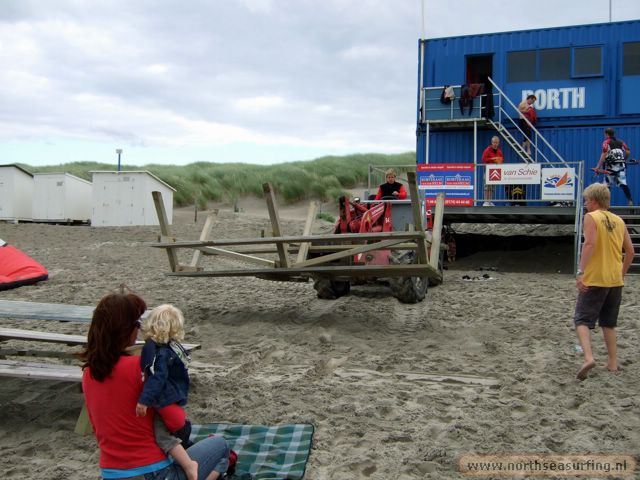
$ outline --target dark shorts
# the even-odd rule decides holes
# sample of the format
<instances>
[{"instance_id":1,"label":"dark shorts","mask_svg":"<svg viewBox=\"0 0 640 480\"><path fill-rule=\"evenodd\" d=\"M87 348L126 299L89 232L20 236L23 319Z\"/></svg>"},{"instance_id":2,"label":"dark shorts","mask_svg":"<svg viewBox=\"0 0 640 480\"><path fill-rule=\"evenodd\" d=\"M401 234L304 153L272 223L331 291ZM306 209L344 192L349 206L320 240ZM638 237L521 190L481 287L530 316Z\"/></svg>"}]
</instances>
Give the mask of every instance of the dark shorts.
<instances>
[{"instance_id":1,"label":"dark shorts","mask_svg":"<svg viewBox=\"0 0 640 480\"><path fill-rule=\"evenodd\" d=\"M578 295L574 317L574 326L583 325L593 329L597 321L600 327L616 328L617 324L617 319L620 307L623 287L589 287L585 293L580 292Z\"/></svg>"},{"instance_id":2,"label":"dark shorts","mask_svg":"<svg viewBox=\"0 0 640 480\"><path fill-rule=\"evenodd\" d=\"M528 123L523 119L519 119L519 124L520 128L524 134L525 136L525 141L527 138L531 139L532 130Z\"/></svg>"}]
</instances>

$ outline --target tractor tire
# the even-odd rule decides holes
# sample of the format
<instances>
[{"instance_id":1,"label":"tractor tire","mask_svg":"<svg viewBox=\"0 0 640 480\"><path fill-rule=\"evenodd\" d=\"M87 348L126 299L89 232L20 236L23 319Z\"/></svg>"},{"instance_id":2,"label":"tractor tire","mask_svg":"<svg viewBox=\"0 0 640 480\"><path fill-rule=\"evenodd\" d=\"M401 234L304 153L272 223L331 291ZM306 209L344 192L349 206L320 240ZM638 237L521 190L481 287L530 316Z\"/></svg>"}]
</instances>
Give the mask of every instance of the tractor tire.
<instances>
[{"instance_id":1,"label":"tractor tire","mask_svg":"<svg viewBox=\"0 0 640 480\"><path fill-rule=\"evenodd\" d=\"M333 300L346 295L350 292L350 282L346 281L335 281L324 279L317 279L314 283L314 288L317 293L317 298L322 299L329 299Z\"/></svg>"},{"instance_id":2,"label":"tractor tire","mask_svg":"<svg viewBox=\"0 0 640 480\"><path fill-rule=\"evenodd\" d=\"M389 283L393 296L397 298L401 303L406 303L411 304L421 302L425 297L429 284L428 277L394 277L389 279ZM415 260L415 252L411 251L402 252L398 251L390 255L390 263L395 264L412 264Z\"/></svg>"}]
</instances>

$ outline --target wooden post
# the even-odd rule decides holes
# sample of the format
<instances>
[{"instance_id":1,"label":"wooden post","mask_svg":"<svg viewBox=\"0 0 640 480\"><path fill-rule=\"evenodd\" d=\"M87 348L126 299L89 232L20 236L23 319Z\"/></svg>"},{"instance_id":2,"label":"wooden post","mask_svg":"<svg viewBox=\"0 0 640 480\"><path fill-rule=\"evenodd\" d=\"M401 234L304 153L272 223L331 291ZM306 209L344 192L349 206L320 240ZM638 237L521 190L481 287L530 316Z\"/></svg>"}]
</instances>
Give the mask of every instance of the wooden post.
<instances>
[{"instance_id":1,"label":"wooden post","mask_svg":"<svg viewBox=\"0 0 640 480\"><path fill-rule=\"evenodd\" d=\"M412 171L407 172L409 192L411 200L414 226L416 231L424 234L423 213L421 209L421 200L416 181L416 173ZM417 259L419 264L429 264L426 241L426 235L421 238L417 238Z\"/></svg>"},{"instance_id":2,"label":"wooden post","mask_svg":"<svg viewBox=\"0 0 640 480\"><path fill-rule=\"evenodd\" d=\"M273 189L270 183L263 183L263 189L272 225L273 233L274 238L282 236L279 217L275 200ZM290 266L289 261L287 256L288 246L287 244L278 242L276 245L280 262L280 267L285 268L289 268Z\"/></svg>"},{"instance_id":3,"label":"wooden post","mask_svg":"<svg viewBox=\"0 0 640 480\"><path fill-rule=\"evenodd\" d=\"M311 235L311 231L315 222L316 214L319 205L318 202L311 202L309 206L308 212L304 228L302 235L306 236ZM310 245L310 242L302 242L300 245L297 258L296 263L304 262L307 258L308 253Z\"/></svg>"},{"instance_id":4,"label":"wooden post","mask_svg":"<svg viewBox=\"0 0 640 480\"><path fill-rule=\"evenodd\" d=\"M200 241L204 241L208 240L213 223L214 218L213 214L209 214L206 220L199 238ZM190 265L193 267L198 268L202 260L202 251L196 250L193 255L193 257Z\"/></svg>"},{"instance_id":5,"label":"wooden post","mask_svg":"<svg viewBox=\"0 0 640 480\"><path fill-rule=\"evenodd\" d=\"M162 236L166 239L172 237L168 220L162 197L161 191L153 191L152 194L155 207L158 218ZM172 272L175 272L179 270L179 262L177 257L177 253L175 249L166 249L170 266Z\"/></svg>"},{"instance_id":6,"label":"wooden post","mask_svg":"<svg viewBox=\"0 0 640 480\"><path fill-rule=\"evenodd\" d=\"M74 433L81 435L87 435L93 432L93 428L89 418L86 403L83 398L83 404L82 409L78 418L74 429Z\"/></svg>"},{"instance_id":7,"label":"wooden post","mask_svg":"<svg viewBox=\"0 0 640 480\"><path fill-rule=\"evenodd\" d=\"M432 234L430 256L430 264L435 270L439 271L439 264L443 217L445 196L444 192L437 193Z\"/></svg>"}]
</instances>

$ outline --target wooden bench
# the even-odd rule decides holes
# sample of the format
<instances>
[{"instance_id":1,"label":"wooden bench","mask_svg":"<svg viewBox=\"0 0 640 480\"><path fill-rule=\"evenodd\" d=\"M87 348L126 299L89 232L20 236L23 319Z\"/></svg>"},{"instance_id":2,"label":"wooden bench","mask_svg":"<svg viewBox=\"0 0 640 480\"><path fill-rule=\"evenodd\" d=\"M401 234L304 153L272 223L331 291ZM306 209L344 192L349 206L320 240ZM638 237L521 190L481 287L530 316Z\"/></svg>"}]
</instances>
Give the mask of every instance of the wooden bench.
<instances>
[{"instance_id":1,"label":"wooden bench","mask_svg":"<svg viewBox=\"0 0 640 480\"><path fill-rule=\"evenodd\" d=\"M39 320L52 320L57 321L91 323L94 307L86 306L0 300L0 318ZM0 376L19 378L60 381L81 383L82 371L80 365L69 365L58 363L32 362L20 360L0 359ZM10 328L0 328L0 342L11 340L42 342L54 343L69 346L81 346L86 344L87 340L86 335L76 335ZM74 430L78 434L89 434L92 430L84 402L83 407ZM4 352L0 351L0 357L7 354L37 356L39 351L34 350L15 352ZM130 349L133 353L137 353L145 343L139 339ZM201 347L197 344L183 344L188 353ZM75 352L65 352L62 356L71 356ZM53 352L46 352L48 356Z\"/></svg>"},{"instance_id":2,"label":"wooden bench","mask_svg":"<svg viewBox=\"0 0 640 480\"><path fill-rule=\"evenodd\" d=\"M85 345L87 341L86 335L77 335L53 333L40 331L18 329L12 328L0 328L0 341L13 340L35 341L53 343L63 344L71 346ZM198 344L182 344L186 351L189 353L202 347ZM130 347L131 352L140 351L145 342L139 339L134 346Z\"/></svg>"}]
</instances>

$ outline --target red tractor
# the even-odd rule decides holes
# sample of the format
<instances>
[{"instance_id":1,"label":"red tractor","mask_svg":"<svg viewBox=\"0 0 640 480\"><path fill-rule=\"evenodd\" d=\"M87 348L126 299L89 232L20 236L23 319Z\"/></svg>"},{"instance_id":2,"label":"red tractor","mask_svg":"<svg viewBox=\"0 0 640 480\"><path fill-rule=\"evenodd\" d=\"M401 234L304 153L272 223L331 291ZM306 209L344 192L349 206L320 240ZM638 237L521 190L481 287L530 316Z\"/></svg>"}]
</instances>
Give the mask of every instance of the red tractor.
<instances>
[{"instance_id":1,"label":"red tractor","mask_svg":"<svg viewBox=\"0 0 640 480\"><path fill-rule=\"evenodd\" d=\"M411 222L408 215L411 211L411 204L410 200L380 201L361 202L357 197L352 201L347 197L340 197L339 202L339 218L335 226L333 234L388 232L404 229L405 225ZM435 285L434 281L425 276L423 277L391 277L384 279L389 285L394 296L404 303L417 303L424 299L428 285ZM416 259L415 250L398 250L383 249L371 251L353 256L346 260L353 265L374 265L405 264L415 263ZM335 299L349 293L352 279L330 279L318 278L314 284L318 298L329 299ZM401 222L403 210L406 214L407 222ZM394 216L399 224L394 226ZM364 280L357 279L357 283L364 283Z\"/></svg>"}]
</instances>

